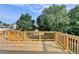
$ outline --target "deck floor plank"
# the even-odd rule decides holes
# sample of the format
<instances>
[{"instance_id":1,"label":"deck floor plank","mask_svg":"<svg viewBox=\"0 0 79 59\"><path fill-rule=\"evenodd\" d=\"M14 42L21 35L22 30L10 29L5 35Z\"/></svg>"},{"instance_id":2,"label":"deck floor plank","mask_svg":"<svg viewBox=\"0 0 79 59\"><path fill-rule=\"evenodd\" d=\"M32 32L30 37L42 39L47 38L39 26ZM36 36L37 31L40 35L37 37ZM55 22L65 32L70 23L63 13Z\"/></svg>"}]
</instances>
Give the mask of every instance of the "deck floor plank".
<instances>
[{"instance_id":1,"label":"deck floor plank","mask_svg":"<svg viewBox=\"0 0 79 59\"><path fill-rule=\"evenodd\" d=\"M22 42L24 41L20 42L16 43L18 42L7 42L7 44L5 40L2 44L2 42L0 42L0 54L6 54L13 53L11 54L15 53L13 54L23 53L27 54L28 53L34 53L32 54L41 53L45 53L46 54L48 53L51 54L49 53L54 54L66 54L66 52L62 49L53 41L26 41Z\"/></svg>"}]
</instances>

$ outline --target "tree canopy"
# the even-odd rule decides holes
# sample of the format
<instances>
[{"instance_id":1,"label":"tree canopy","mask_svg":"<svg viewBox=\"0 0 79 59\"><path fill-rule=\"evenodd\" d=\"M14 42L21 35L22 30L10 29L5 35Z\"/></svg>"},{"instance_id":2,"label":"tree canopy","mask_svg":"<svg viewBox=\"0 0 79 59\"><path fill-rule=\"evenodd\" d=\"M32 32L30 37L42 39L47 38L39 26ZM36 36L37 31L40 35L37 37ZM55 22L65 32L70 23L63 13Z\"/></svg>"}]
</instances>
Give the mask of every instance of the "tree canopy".
<instances>
[{"instance_id":1,"label":"tree canopy","mask_svg":"<svg viewBox=\"0 0 79 59\"><path fill-rule=\"evenodd\" d=\"M22 14L19 19L18 21L17 19L16 25L17 23L17 28L23 31L26 30L24 31L29 31L33 29L33 24L32 23L31 16L28 14Z\"/></svg>"},{"instance_id":2,"label":"tree canopy","mask_svg":"<svg viewBox=\"0 0 79 59\"><path fill-rule=\"evenodd\" d=\"M71 9L68 14L68 15L70 19L70 22L69 20L70 24L70 28L68 32L68 33L76 35L79 35L79 5L75 6L75 8Z\"/></svg>"},{"instance_id":3,"label":"tree canopy","mask_svg":"<svg viewBox=\"0 0 79 59\"><path fill-rule=\"evenodd\" d=\"M38 30L43 31L55 31L67 33L77 35L79 35L79 5L75 6L75 7L69 10L67 10L65 5L52 5L54 6L50 6L47 8L43 9L42 13L38 16L36 21L37 21L38 26ZM33 30L37 27L34 26L34 20L31 20L31 16L28 14L22 14L18 21L16 22L17 26L17 28L23 30L23 31L26 30L26 31Z\"/></svg>"},{"instance_id":4,"label":"tree canopy","mask_svg":"<svg viewBox=\"0 0 79 59\"><path fill-rule=\"evenodd\" d=\"M64 5L58 6L59 5L56 5L52 6L48 7L50 8L45 8L42 12L42 14L37 18L37 22L38 24L39 30L46 30L55 31L59 31L63 32L67 31L67 27L69 23L69 20L66 7Z\"/></svg>"}]
</instances>

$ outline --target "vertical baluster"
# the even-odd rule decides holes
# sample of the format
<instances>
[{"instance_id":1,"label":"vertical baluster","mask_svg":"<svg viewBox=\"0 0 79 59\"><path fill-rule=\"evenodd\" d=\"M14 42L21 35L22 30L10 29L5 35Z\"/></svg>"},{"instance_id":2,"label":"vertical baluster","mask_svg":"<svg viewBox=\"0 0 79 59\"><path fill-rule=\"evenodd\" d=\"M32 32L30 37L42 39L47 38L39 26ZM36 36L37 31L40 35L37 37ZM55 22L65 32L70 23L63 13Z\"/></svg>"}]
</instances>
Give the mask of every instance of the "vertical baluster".
<instances>
[{"instance_id":1,"label":"vertical baluster","mask_svg":"<svg viewBox=\"0 0 79 59\"><path fill-rule=\"evenodd\" d=\"M11 30L10 32L10 36L9 34L10 40L13 40L13 36Z\"/></svg>"},{"instance_id":2,"label":"vertical baluster","mask_svg":"<svg viewBox=\"0 0 79 59\"><path fill-rule=\"evenodd\" d=\"M71 46L70 50L72 51L72 37L71 39L70 42L71 40L70 46L71 44L70 48Z\"/></svg>"},{"instance_id":3,"label":"vertical baluster","mask_svg":"<svg viewBox=\"0 0 79 59\"><path fill-rule=\"evenodd\" d=\"M64 43L65 35L63 35L63 37L62 42L64 48Z\"/></svg>"},{"instance_id":4,"label":"vertical baluster","mask_svg":"<svg viewBox=\"0 0 79 59\"><path fill-rule=\"evenodd\" d=\"M61 34L60 33L58 34L60 38L59 42L61 43Z\"/></svg>"},{"instance_id":5,"label":"vertical baluster","mask_svg":"<svg viewBox=\"0 0 79 59\"><path fill-rule=\"evenodd\" d=\"M25 32L23 30L23 40L25 40Z\"/></svg>"},{"instance_id":6,"label":"vertical baluster","mask_svg":"<svg viewBox=\"0 0 79 59\"><path fill-rule=\"evenodd\" d=\"M58 36L57 39L58 39L58 43L60 43L60 39L61 39L60 34L58 33ZM59 38L59 39L58 39Z\"/></svg>"},{"instance_id":7,"label":"vertical baluster","mask_svg":"<svg viewBox=\"0 0 79 59\"><path fill-rule=\"evenodd\" d=\"M76 55L77 53L78 48L77 50L78 45L77 47L78 44L76 39Z\"/></svg>"},{"instance_id":8,"label":"vertical baluster","mask_svg":"<svg viewBox=\"0 0 79 59\"><path fill-rule=\"evenodd\" d=\"M54 37L55 41L57 41L56 34L56 32L54 32Z\"/></svg>"},{"instance_id":9,"label":"vertical baluster","mask_svg":"<svg viewBox=\"0 0 79 59\"><path fill-rule=\"evenodd\" d=\"M74 43L74 38L73 41L73 51L74 53L74 48L75 44Z\"/></svg>"},{"instance_id":10,"label":"vertical baluster","mask_svg":"<svg viewBox=\"0 0 79 59\"><path fill-rule=\"evenodd\" d=\"M69 38L69 51L70 49L70 36Z\"/></svg>"}]
</instances>

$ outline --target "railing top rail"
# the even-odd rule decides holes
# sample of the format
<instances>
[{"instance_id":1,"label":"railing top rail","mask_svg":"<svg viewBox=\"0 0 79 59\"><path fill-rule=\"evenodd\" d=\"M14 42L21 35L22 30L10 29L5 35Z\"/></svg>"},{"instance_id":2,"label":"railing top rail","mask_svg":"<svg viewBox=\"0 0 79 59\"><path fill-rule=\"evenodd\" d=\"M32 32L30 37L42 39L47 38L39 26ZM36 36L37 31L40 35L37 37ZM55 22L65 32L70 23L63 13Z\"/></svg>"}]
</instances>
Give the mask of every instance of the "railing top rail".
<instances>
[{"instance_id":1,"label":"railing top rail","mask_svg":"<svg viewBox=\"0 0 79 59\"><path fill-rule=\"evenodd\" d=\"M10 31L21 32L39 32L48 33L52 33L56 31L24 31L16 30L12 30Z\"/></svg>"},{"instance_id":2,"label":"railing top rail","mask_svg":"<svg viewBox=\"0 0 79 59\"><path fill-rule=\"evenodd\" d=\"M66 36L71 38L74 39L78 40L79 42L79 36L72 35L68 34L65 34Z\"/></svg>"},{"instance_id":3,"label":"railing top rail","mask_svg":"<svg viewBox=\"0 0 79 59\"><path fill-rule=\"evenodd\" d=\"M61 34L73 39L78 40L79 42L79 36L69 34L60 32L56 32L59 33L60 33L61 36Z\"/></svg>"},{"instance_id":4,"label":"railing top rail","mask_svg":"<svg viewBox=\"0 0 79 59\"><path fill-rule=\"evenodd\" d=\"M45 33L53 33L55 31L23 31L26 32L37 32L42 33L40 32Z\"/></svg>"},{"instance_id":5,"label":"railing top rail","mask_svg":"<svg viewBox=\"0 0 79 59\"><path fill-rule=\"evenodd\" d=\"M22 33L20 32L32 33L53 33L57 31L26 31L14 30L3 30L5 31L0 31L1 32L5 32L10 31L19 32ZM63 35L64 35L68 37L70 37L74 39L79 39L79 36L77 36L65 33L60 32L56 32Z\"/></svg>"}]
</instances>

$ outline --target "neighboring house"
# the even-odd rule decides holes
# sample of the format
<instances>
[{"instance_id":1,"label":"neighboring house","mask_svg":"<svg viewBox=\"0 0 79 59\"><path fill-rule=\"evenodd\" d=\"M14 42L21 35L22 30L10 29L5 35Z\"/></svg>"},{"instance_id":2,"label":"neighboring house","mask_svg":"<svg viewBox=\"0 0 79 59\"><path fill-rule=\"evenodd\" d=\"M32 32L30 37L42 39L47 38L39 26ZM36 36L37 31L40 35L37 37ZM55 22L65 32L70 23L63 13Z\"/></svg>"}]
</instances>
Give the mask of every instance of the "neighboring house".
<instances>
[{"instance_id":1,"label":"neighboring house","mask_svg":"<svg viewBox=\"0 0 79 59\"><path fill-rule=\"evenodd\" d=\"M17 28L16 24L13 24L12 27L12 29L17 29Z\"/></svg>"},{"instance_id":2,"label":"neighboring house","mask_svg":"<svg viewBox=\"0 0 79 59\"><path fill-rule=\"evenodd\" d=\"M14 24L9 26L1 25L0 26L0 30L15 30L16 29L16 25Z\"/></svg>"}]
</instances>

